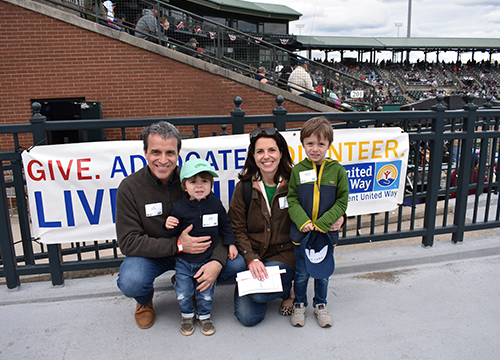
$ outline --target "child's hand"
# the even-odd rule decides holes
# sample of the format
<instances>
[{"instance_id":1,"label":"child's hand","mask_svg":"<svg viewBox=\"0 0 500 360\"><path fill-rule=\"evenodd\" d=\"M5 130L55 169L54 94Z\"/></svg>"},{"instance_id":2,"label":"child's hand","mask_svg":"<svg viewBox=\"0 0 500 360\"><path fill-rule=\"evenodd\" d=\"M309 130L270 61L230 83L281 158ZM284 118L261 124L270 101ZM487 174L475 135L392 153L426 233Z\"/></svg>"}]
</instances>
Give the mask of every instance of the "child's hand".
<instances>
[{"instance_id":1,"label":"child's hand","mask_svg":"<svg viewBox=\"0 0 500 360\"><path fill-rule=\"evenodd\" d=\"M166 221L165 226L167 230L170 230L177 226L179 222L178 219L172 216L169 216Z\"/></svg>"},{"instance_id":2,"label":"child's hand","mask_svg":"<svg viewBox=\"0 0 500 360\"><path fill-rule=\"evenodd\" d=\"M305 233L309 232L310 231L314 230L315 227L314 226L312 223L313 222L311 222L307 223L302 229L302 232Z\"/></svg>"},{"instance_id":3,"label":"child's hand","mask_svg":"<svg viewBox=\"0 0 500 360\"><path fill-rule=\"evenodd\" d=\"M234 260L238 254L238 251L235 245L229 245L229 248L228 257L230 260Z\"/></svg>"}]
</instances>

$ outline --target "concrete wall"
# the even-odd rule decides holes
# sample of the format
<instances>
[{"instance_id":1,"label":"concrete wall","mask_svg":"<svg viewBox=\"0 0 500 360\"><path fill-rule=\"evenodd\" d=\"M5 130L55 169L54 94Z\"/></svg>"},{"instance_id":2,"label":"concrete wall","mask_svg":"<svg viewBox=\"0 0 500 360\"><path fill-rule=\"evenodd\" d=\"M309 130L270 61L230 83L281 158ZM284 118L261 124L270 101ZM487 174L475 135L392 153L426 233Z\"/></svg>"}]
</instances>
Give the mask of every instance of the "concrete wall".
<instances>
[{"instance_id":1,"label":"concrete wall","mask_svg":"<svg viewBox=\"0 0 500 360\"><path fill-rule=\"evenodd\" d=\"M104 118L161 117L228 115L234 107L233 98L239 95L243 100L242 109L249 115L271 114L272 109L276 107L275 96L282 95L285 99L284 106L290 113L324 111L332 111L331 108L295 96L271 85L265 84L169 49L91 22L64 11L29 0L1 0L0 5L0 36L2 40L0 94L2 101L0 124L13 123L26 123L31 116L30 99L47 98L85 97L87 101L97 101L102 103ZM220 128L202 127L200 131L200 136L210 136L214 130L220 133ZM30 146L31 138L27 135L20 137L21 146ZM10 148L13 140L4 138L2 142L2 151ZM189 135L192 129L187 127L181 131Z\"/></svg>"}]
</instances>

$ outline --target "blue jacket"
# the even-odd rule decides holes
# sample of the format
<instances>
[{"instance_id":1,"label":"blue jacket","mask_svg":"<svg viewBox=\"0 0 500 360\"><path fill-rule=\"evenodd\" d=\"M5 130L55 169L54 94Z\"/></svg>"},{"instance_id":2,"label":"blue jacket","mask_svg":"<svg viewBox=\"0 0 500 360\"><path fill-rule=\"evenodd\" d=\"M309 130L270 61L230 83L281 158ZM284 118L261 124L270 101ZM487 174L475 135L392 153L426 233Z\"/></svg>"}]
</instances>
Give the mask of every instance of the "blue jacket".
<instances>
[{"instance_id":1,"label":"blue jacket","mask_svg":"<svg viewBox=\"0 0 500 360\"><path fill-rule=\"evenodd\" d=\"M217 243L219 236L219 231L222 236L224 245L230 245L235 243L231 222L221 201L211 193L207 198L203 199L199 202L196 200L189 200L189 195L186 193L183 197L174 203L170 215L175 217L179 220L179 224L172 230L165 230L169 236L178 237L184 229L193 223L193 228L189 234L191 237L210 236L212 242L210 247L204 253L198 254L194 254L180 253L176 255L191 263L202 263L211 256L213 250ZM210 215L217 214L217 225L208 227L203 225L204 215Z\"/></svg>"},{"instance_id":2,"label":"blue jacket","mask_svg":"<svg viewBox=\"0 0 500 360\"><path fill-rule=\"evenodd\" d=\"M289 183L289 190L287 199L289 207L289 214L292 221L290 232L291 241L298 246L307 233L300 232L304 225L310 222L322 231L329 234L335 245L338 238L338 232L329 232L332 226L345 212L347 208L349 191L348 179L347 174L343 166L337 161L328 158L324 160L319 169L314 162L306 158L298 164L294 166ZM312 170L316 173L317 180L308 182L301 183L300 173Z\"/></svg>"}]
</instances>

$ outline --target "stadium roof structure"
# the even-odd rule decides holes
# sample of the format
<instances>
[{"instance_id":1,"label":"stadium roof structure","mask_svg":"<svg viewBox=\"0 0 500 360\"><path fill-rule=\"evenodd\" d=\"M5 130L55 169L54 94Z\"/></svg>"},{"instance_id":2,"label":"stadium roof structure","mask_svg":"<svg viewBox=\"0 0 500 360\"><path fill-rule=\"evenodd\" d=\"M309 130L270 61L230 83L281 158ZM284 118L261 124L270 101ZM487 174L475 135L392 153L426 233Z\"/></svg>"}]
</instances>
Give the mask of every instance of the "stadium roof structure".
<instances>
[{"instance_id":1,"label":"stadium roof structure","mask_svg":"<svg viewBox=\"0 0 500 360\"><path fill-rule=\"evenodd\" d=\"M285 5L269 4L239 0L187 0L187 2L216 10L236 13L246 15L256 16L265 18L289 20L290 21L299 19L302 15L301 13L294 10Z\"/></svg>"},{"instance_id":2,"label":"stadium roof structure","mask_svg":"<svg viewBox=\"0 0 500 360\"><path fill-rule=\"evenodd\" d=\"M467 52L480 51L495 53L500 52L500 38L414 38L392 37L355 37L333 36L313 36L297 35L297 42L302 43L302 50L312 50L335 51L347 50L406 51L422 51L426 52L445 51Z\"/></svg>"}]
</instances>

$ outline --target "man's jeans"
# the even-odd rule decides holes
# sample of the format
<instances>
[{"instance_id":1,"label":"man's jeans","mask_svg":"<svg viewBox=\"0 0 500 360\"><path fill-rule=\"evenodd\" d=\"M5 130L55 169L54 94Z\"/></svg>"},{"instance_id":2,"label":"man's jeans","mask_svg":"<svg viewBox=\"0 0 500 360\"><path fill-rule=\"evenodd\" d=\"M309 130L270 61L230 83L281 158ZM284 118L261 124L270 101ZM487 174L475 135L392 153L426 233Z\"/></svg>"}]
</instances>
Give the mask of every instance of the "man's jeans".
<instances>
[{"instance_id":1,"label":"man's jeans","mask_svg":"<svg viewBox=\"0 0 500 360\"><path fill-rule=\"evenodd\" d=\"M294 303L303 303L306 308L308 304L307 299L307 291L308 281L310 276L307 270L304 253L300 249L300 245L294 245L295 257L296 257L295 280L294 284L295 298ZM313 306L320 304L327 304L327 296L329 280L328 278L324 279L314 279L314 291Z\"/></svg>"},{"instance_id":2,"label":"man's jeans","mask_svg":"<svg viewBox=\"0 0 500 360\"><path fill-rule=\"evenodd\" d=\"M152 296L154 280L163 273L170 270L174 270L175 266L175 257L154 258L134 257L127 256L121 265L117 281L117 285L125 296L134 298L137 302L143 306L148 304ZM245 263L243 257L239 255L233 260L228 259L226 263L218 277L217 282L224 282L234 280L237 273L246 269Z\"/></svg>"},{"instance_id":3,"label":"man's jeans","mask_svg":"<svg viewBox=\"0 0 500 360\"><path fill-rule=\"evenodd\" d=\"M286 269L286 273L281 274L283 292L263 293L250 294L239 298L237 286L235 288L234 300L235 310L235 315L242 324L246 326L253 326L261 322L265 317L267 309L267 303L276 299L280 298L284 300L290 298L290 292L295 273L293 269L282 263L277 261L271 261L264 264L266 266L279 266L280 269Z\"/></svg>"},{"instance_id":4,"label":"man's jeans","mask_svg":"<svg viewBox=\"0 0 500 360\"><path fill-rule=\"evenodd\" d=\"M213 298L216 283L211 287L202 292L196 290L197 282L194 276L203 265L207 263L207 260L203 263L190 263L178 257L176 258L175 273L175 282L174 287L178 302L179 302L181 313L183 318L190 318L194 316L196 311L196 318L203 320L209 318L213 303ZM195 294L197 303L195 310L193 300L193 294Z\"/></svg>"}]
</instances>

